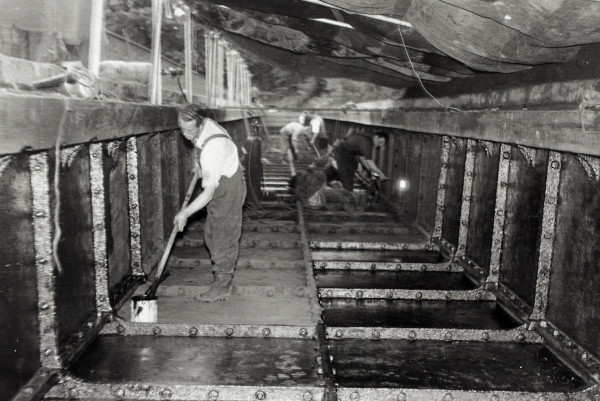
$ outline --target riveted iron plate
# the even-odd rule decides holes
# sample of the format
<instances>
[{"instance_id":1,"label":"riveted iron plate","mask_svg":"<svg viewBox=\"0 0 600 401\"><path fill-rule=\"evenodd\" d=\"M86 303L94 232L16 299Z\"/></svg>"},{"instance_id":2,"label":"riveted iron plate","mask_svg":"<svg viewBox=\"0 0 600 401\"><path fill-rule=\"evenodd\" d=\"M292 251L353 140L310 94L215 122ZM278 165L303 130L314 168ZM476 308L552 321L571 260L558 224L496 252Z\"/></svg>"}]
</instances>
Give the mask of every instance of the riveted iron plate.
<instances>
[{"instance_id":1,"label":"riveted iron plate","mask_svg":"<svg viewBox=\"0 0 600 401\"><path fill-rule=\"evenodd\" d=\"M179 337L183 336L194 337L226 337L249 338L260 338L264 337L277 338L285 338L308 339L315 337L315 327L307 326L282 326L248 325L184 324L137 323L124 321L113 322L104 326L101 335L112 335L116 334L128 336L143 336L147 335Z\"/></svg>"},{"instance_id":2,"label":"riveted iron plate","mask_svg":"<svg viewBox=\"0 0 600 401\"><path fill-rule=\"evenodd\" d=\"M442 230L444 210L446 190L450 143L449 137L444 136L443 141L442 152L440 158L440 173L438 187L436 206L436 210L434 226L432 237L436 238L440 238L442 234Z\"/></svg>"},{"instance_id":3,"label":"riveted iron plate","mask_svg":"<svg viewBox=\"0 0 600 401\"><path fill-rule=\"evenodd\" d=\"M145 274L142 268L141 259L141 231L140 222L139 199L138 172L138 158L137 141L135 137L127 139L127 178L129 205L130 250L132 271L134 275L144 276Z\"/></svg>"},{"instance_id":4,"label":"riveted iron plate","mask_svg":"<svg viewBox=\"0 0 600 401\"><path fill-rule=\"evenodd\" d=\"M450 341L501 342L542 343L542 339L540 335L533 331L527 330L527 326L521 326L517 328L509 330L490 330L468 329L442 328L397 328L375 327L327 327L326 333L330 339L357 338L376 340L384 339L395 340L429 341L434 340Z\"/></svg>"},{"instance_id":5,"label":"riveted iron plate","mask_svg":"<svg viewBox=\"0 0 600 401\"><path fill-rule=\"evenodd\" d=\"M315 261L314 264L315 269L332 270L360 270L383 271L408 271L431 272L449 272L458 273L464 270L461 266L452 262L440 263L403 263L381 262L353 262L331 261Z\"/></svg>"},{"instance_id":6,"label":"riveted iron plate","mask_svg":"<svg viewBox=\"0 0 600 401\"><path fill-rule=\"evenodd\" d=\"M539 248L540 249L534 306L531 320L544 320L546 316L551 270L554 238L555 234L556 216L558 193L560 184L561 156L560 152L550 152L548 166L541 236Z\"/></svg>"},{"instance_id":7,"label":"riveted iron plate","mask_svg":"<svg viewBox=\"0 0 600 401\"><path fill-rule=\"evenodd\" d=\"M92 216L93 232L94 254L95 278L96 308L98 313L111 311L109 296L107 253L106 234L107 236L105 223L106 219L103 161L103 144L90 144L89 152L90 162L90 188L92 192Z\"/></svg>"},{"instance_id":8,"label":"riveted iron plate","mask_svg":"<svg viewBox=\"0 0 600 401\"><path fill-rule=\"evenodd\" d=\"M323 387L281 386L233 386L211 385L175 385L148 383L143 382L119 384L88 383L75 379L71 379L54 387L46 394L46 398L79 399L83 400L94 399L120 399L154 401L162 401L170 399L185 401L210 400L257 400L280 401L316 401L322 399L324 392Z\"/></svg>"},{"instance_id":9,"label":"riveted iron plate","mask_svg":"<svg viewBox=\"0 0 600 401\"><path fill-rule=\"evenodd\" d=\"M58 356L58 343L57 332L54 271L55 267L53 250L52 246L53 234L51 219L52 215L50 198L48 154L44 152L30 156L30 161L34 234L34 245L36 258L37 274L40 351L40 359L43 368L56 369L62 368L62 364Z\"/></svg>"},{"instance_id":10,"label":"riveted iron plate","mask_svg":"<svg viewBox=\"0 0 600 401\"><path fill-rule=\"evenodd\" d=\"M475 155L475 140L467 140L467 149L465 163L465 171L463 185L462 199L460 219L458 245L456 256L461 256L466 255L466 251L468 238L469 218L470 214L473 182Z\"/></svg>"},{"instance_id":11,"label":"riveted iron plate","mask_svg":"<svg viewBox=\"0 0 600 401\"><path fill-rule=\"evenodd\" d=\"M499 279L499 273L501 262L502 245L504 236L504 225L506 213L507 195L508 182L510 170L511 152L511 146L506 144L501 144L500 154L498 176L496 194L495 210L493 227L492 242L490 261L490 270L486 281L489 283L498 283Z\"/></svg>"},{"instance_id":12,"label":"riveted iron plate","mask_svg":"<svg viewBox=\"0 0 600 401\"><path fill-rule=\"evenodd\" d=\"M319 298L344 298L387 299L423 300L468 301L489 301L496 300L496 296L492 293L481 289L466 291L419 290L380 289L357 289L335 288L321 288L319 291Z\"/></svg>"},{"instance_id":13,"label":"riveted iron plate","mask_svg":"<svg viewBox=\"0 0 600 401\"><path fill-rule=\"evenodd\" d=\"M594 396L600 392L597 388L591 388L578 392L568 393L568 399L566 394L562 392L528 392L506 391L465 391L453 390L453 391L430 389L401 389L379 388L360 388L340 387L337 389L338 401L380 401L384 400L411 401L431 401L435 400L444 401L549 401L584 401L594 400Z\"/></svg>"},{"instance_id":14,"label":"riveted iron plate","mask_svg":"<svg viewBox=\"0 0 600 401\"><path fill-rule=\"evenodd\" d=\"M343 242L331 241L310 241L310 249L332 249L355 250L404 250L419 251L423 250L432 251L439 251L439 247L437 245L430 243L393 243L371 242L345 241Z\"/></svg>"}]
</instances>

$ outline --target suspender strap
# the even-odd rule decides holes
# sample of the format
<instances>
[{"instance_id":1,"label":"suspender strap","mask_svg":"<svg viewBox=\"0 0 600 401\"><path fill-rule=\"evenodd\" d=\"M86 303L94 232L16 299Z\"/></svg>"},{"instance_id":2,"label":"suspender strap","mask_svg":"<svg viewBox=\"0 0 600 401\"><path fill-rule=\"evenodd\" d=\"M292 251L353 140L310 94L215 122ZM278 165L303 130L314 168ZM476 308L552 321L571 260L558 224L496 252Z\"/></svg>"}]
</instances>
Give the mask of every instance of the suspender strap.
<instances>
[{"instance_id":1,"label":"suspender strap","mask_svg":"<svg viewBox=\"0 0 600 401\"><path fill-rule=\"evenodd\" d=\"M217 135L213 135L205 139L201 146L200 147L200 152L201 152L209 141L213 139L220 138L226 138L231 140L231 139L228 135L224 134L215 134Z\"/></svg>"}]
</instances>

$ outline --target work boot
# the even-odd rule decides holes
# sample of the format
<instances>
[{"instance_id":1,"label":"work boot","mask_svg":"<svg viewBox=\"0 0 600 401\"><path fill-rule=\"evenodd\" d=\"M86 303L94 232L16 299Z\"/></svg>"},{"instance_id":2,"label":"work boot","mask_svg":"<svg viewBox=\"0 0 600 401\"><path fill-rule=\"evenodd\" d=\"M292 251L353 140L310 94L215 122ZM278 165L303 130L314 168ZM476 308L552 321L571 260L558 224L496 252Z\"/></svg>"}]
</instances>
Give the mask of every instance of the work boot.
<instances>
[{"instance_id":1,"label":"work boot","mask_svg":"<svg viewBox=\"0 0 600 401\"><path fill-rule=\"evenodd\" d=\"M209 302L223 301L228 300L231 293L233 274L216 274L215 281L211 284L209 289L206 292L195 297L196 300L200 302Z\"/></svg>"}]
</instances>

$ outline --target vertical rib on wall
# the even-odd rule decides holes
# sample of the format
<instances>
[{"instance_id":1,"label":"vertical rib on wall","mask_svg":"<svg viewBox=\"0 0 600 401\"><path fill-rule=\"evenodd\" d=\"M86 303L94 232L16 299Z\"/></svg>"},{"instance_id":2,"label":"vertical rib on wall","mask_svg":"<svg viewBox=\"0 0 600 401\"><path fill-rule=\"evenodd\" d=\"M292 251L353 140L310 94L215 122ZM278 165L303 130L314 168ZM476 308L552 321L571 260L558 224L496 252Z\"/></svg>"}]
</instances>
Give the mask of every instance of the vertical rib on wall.
<instances>
[{"instance_id":1,"label":"vertical rib on wall","mask_svg":"<svg viewBox=\"0 0 600 401\"><path fill-rule=\"evenodd\" d=\"M28 157L24 154L0 157L0 219L3 225L3 235L0 244L0 253L2 260L0 267L0 328L0 399L5 400L11 399L14 394L40 366L38 333L39 335L37 284L36 266L35 262L29 163Z\"/></svg>"},{"instance_id":2,"label":"vertical rib on wall","mask_svg":"<svg viewBox=\"0 0 600 401\"><path fill-rule=\"evenodd\" d=\"M475 147L475 156L473 182L470 207L468 233L466 249L467 256L480 266L487 272L489 269L494 218L499 161L499 145L490 143L478 143Z\"/></svg>"},{"instance_id":3,"label":"vertical rib on wall","mask_svg":"<svg viewBox=\"0 0 600 401\"><path fill-rule=\"evenodd\" d=\"M562 161L561 181L559 191L554 249L551 269L549 297L547 315L548 319L588 350L600 357L600 248L597 243L600 236L600 181L589 177L575 155L563 154Z\"/></svg>"},{"instance_id":4,"label":"vertical rib on wall","mask_svg":"<svg viewBox=\"0 0 600 401\"><path fill-rule=\"evenodd\" d=\"M460 216L461 210L464 179L466 152L466 140L459 138L451 138L447 173L446 190L442 228L442 237L446 239L449 243L456 247L458 246L458 240L460 224Z\"/></svg>"},{"instance_id":5,"label":"vertical rib on wall","mask_svg":"<svg viewBox=\"0 0 600 401\"><path fill-rule=\"evenodd\" d=\"M60 228L62 232L58 245L57 256L62 266L62 272L57 274L55 280L58 341L60 345L68 341L70 336L80 328L95 311L95 283L94 246L92 232L92 213L90 179L89 145L79 145L62 149L60 157L60 174L58 187L60 192ZM54 187L55 159L52 151L50 161L52 181Z\"/></svg>"},{"instance_id":6,"label":"vertical rib on wall","mask_svg":"<svg viewBox=\"0 0 600 401\"><path fill-rule=\"evenodd\" d=\"M539 252L539 242L543 213L548 157L548 151L537 149L530 162L517 147L512 147L511 160L507 191L506 214L504 228L504 233L499 281L510 288L532 308L534 304Z\"/></svg>"}]
</instances>

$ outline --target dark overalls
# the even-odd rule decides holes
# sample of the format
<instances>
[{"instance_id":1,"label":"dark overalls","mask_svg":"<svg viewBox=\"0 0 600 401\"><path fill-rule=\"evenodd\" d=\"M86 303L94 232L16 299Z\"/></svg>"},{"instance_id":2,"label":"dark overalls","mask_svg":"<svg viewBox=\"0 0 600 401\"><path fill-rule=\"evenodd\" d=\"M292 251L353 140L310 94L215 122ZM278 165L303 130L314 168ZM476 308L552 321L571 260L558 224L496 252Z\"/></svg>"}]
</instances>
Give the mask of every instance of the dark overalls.
<instances>
[{"instance_id":1,"label":"dark overalls","mask_svg":"<svg viewBox=\"0 0 600 401\"><path fill-rule=\"evenodd\" d=\"M213 198L206 207L207 213L207 218L204 231L205 242L210 254L213 265L212 270L217 275L233 275L239 254L239 243L242 225L242 208L246 194L246 187L244 181L241 165L231 179L223 175L221 176ZM220 137L226 137L232 140L229 136L222 134L207 137L196 156L199 164L201 151L209 140Z\"/></svg>"}]
</instances>

